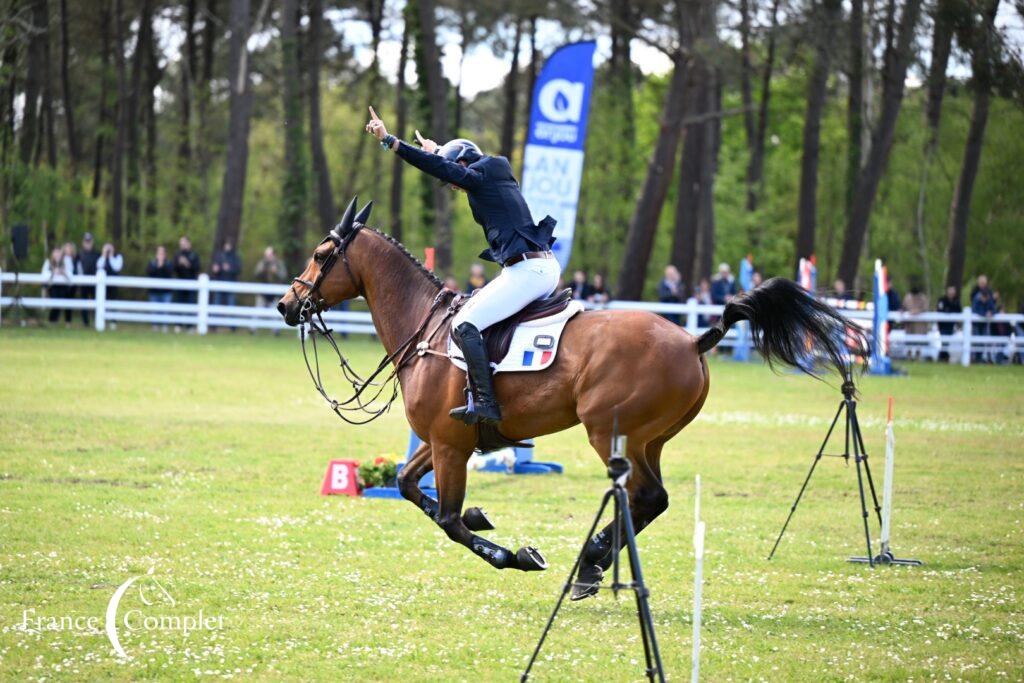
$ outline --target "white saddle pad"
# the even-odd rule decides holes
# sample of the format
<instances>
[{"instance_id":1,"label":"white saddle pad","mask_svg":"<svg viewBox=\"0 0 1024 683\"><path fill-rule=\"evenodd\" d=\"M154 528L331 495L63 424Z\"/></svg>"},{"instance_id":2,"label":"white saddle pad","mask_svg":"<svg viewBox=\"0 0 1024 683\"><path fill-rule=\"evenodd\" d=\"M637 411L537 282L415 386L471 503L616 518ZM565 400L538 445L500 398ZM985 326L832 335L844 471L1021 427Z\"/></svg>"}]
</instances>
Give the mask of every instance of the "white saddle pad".
<instances>
[{"instance_id":1,"label":"white saddle pad","mask_svg":"<svg viewBox=\"0 0 1024 683\"><path fill-rule=\"evenodd\" d=\"M580 301L571 301L564 311L551 316L519 324L513 334L508 353L500 363L492 363L495 372L518 372L537 371L545 369L553 363L557 354L561 334L568 320L585 309ZM467 370L460 350L449 335L447 350L448 357L460 370Z\"/></svg>"}]
</instances>

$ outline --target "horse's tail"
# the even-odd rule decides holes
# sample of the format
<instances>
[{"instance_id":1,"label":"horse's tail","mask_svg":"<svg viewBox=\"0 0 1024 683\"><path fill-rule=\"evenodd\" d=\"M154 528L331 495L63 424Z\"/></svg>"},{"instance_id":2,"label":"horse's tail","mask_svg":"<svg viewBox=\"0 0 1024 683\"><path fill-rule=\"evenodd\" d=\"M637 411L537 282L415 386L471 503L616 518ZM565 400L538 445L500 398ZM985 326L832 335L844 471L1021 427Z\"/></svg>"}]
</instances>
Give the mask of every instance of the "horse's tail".
<instances>
[{"instance_id":1,"label":"horse's tail","mask_svg":"<svg viewBox=\"0 0 1024 683\"><path fill-rule=\"evenodd\" d=\"M771 366L776 361L812 374L805 360L821 353L841 374L849 364L849 354L865 357L870 349L865 332L826 304L817 300L795 283L787 279L775 277L755 289L735 296L725 307L722 318L697 339L699 353L705 353L718 344L732 325L741 320L750 321L754 346Z\"/></svg>"}]
</instances>

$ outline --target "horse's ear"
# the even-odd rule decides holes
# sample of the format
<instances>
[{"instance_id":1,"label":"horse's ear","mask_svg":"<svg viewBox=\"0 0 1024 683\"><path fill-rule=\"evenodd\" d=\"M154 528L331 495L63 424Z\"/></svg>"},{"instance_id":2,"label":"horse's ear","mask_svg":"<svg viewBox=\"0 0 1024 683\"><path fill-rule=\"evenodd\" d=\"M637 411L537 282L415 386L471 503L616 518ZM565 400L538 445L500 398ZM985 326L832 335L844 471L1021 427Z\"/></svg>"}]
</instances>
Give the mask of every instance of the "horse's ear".
<instances>
[{"instance_id":1,"label":"horse's ear","mask_svg":"<svg viewBox=\"0 0 1024 683\"><path fill-rule=\"evenodd\" d=\"M354 219L354 223L365 225L371 214L373 206L373 201L371 200L357 213Z\"/></svg>"},{"instance_id":2,"label":"horse's ear","mask_svg":"<svg viewBox=\"0 0 1024 683\"><path fill-rule=\"evenodd\" d=\"M351 229L353 224L358 197L356 195L350 202L345 211L340 222L336 227L335 230L340 236L344 237Z\"/></svg>"}]
</instances>

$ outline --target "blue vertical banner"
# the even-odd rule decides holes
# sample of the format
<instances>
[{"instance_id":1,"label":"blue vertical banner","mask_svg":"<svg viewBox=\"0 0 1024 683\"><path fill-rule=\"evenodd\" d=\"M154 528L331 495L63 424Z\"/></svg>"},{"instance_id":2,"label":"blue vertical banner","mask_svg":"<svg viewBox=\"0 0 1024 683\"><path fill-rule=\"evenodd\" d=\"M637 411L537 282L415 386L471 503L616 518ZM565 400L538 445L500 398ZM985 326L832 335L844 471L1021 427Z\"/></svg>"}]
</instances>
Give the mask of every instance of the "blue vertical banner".
<instances>
[{"instance_id":1,"label":"blue vertical banner","mask_svg":"<svg viewBox=\"0 0 1024 683\"><path fill-rule=\"evenodd\" d=\"M875 262L873 287L874 291L873 340L870 361L870 373L888 375L893 373L889 354L889 323L888 319L889 309L887 269L879 258Z\"/></svg>"},{"instance_id":2,"label":"blue vertical banner","mask_svg":"<svg viewBox=\"0 0 1024 683\"><path fill-rule=\"evenodd\" d=\"M592 41L566 44L555 51L546 61L537 80L533 94L522 178L522 192L536 221L548 215L556 219L554 252L561 266L565 268L570 258L582 175L587 124L593 81L593 59L596 43Z\"/></svg>"}]
</instances>

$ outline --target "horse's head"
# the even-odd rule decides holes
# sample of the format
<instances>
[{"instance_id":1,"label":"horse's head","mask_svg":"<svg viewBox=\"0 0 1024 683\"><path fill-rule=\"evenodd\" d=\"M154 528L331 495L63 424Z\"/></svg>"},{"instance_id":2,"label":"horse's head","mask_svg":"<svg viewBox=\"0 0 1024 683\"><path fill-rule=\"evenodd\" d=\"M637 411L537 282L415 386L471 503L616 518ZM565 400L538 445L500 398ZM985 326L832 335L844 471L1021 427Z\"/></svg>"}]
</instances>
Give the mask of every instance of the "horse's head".
<instances>
[{"instance_id":1,"label":"horse's head","mask_svg":"<svg viewBox=\"0 0 1024 683\"><path fill-rule=\"evenodd\" d=\"M315 313L328 309L341 301L354 298L359 295L358 287L347 261L346 249L369 217L372 207L372 200L356 214L355 210L357 198L353 198L339 223L316 248L304 271L292 281L292 285L278 303L277 308L288 325L294 326L301 322L308 322Z\"/></svg>"}]
</instances>

